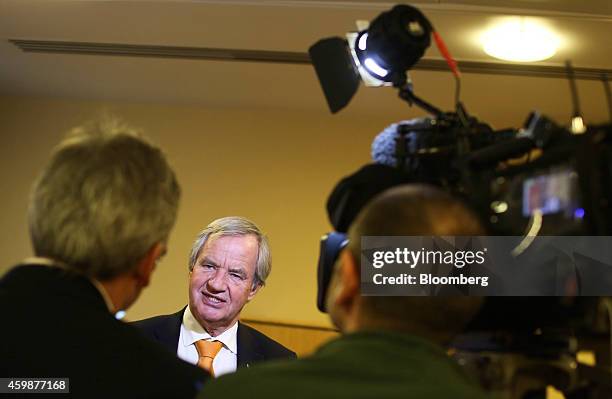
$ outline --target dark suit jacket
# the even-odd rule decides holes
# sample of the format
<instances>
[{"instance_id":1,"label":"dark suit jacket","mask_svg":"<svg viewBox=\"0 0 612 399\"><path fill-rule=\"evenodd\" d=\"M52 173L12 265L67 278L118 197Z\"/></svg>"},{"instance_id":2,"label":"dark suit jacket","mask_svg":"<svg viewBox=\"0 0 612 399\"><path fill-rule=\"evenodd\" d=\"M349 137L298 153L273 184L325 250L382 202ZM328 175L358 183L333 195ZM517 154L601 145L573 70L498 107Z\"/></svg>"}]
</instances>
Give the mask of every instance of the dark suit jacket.
<instances>
[{"instance_id":1,"label":"dark suit jacket","mask_svg":"<svg viewBox=\"0 0 612 399\"><path fill-rule=\"evenodd\" d=\"M242 323L239 323L237 334L237 368L247 367L255 363L267 360L285 358L295 358L296 354L290 350L256 330ZM158 316L134 322L133 324L140 328L145 334L153 340L161 344L176 356L184 308L178 312L170 315Z\"/></svg>"},{"instance_id":2,"label":"dark suit jacket","mask_svg":"<svg viewBox=\"0 0 612 399\"><path fill-rule=\"evenodd\" d=\"M182 361L148 340L134 327L118 320L110 313L100 293L89 280L72 272L53 267L28 265L14 268L0 280L0 314L4 321L0 330L0 377L68 377L71 395L59 396L77 398L192 398L201 387L207 375L199 368Z\"/></svg>"}]
</instances>

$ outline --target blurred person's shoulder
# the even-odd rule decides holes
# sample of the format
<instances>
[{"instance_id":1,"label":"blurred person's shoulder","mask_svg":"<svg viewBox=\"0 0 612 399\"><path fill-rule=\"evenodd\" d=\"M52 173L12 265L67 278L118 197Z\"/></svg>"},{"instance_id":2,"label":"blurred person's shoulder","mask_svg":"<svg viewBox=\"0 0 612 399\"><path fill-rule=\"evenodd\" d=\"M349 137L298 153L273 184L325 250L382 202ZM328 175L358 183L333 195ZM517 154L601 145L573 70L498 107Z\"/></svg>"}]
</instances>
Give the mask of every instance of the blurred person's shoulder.
<instances>
[{"instance_id":1,"label":"blurred person's shoulder","mask_svg":"<svg viewBox=\"0 0 612 399\"><path fill-rule=\"evenodd\" d=\"M471 381L455 363L441 349L423 340L400 334L373 333L368 332L345 335L332 340L320 347L313 355L295 360L275 361L240 370L233 374L221 376L206 383L200 398L213 397L221 394L225 399L249 396L256 392L259 397L283 397L289 394L293 399L308 398L390 398L462 398L483 399L489 397L475 382Z\"/></svg>"},{"instance_id":2,"label":"blurred person's shoulder","mask_svg":"<svg viewBox=\"0 0 612 399\"><path fill-rule=\"evenodd\" d=\"M118 395L128 395L132 397L155 397L161 393L166 393L168 397L193 397L206 379L206 374L201 370L180 360L157 345L144 338L137 329L115 318L109 311L101 294L91 282L83 276L54 267L31 265L23 265L13 268L0 279L0 310L10 323L6 323L0 348L0 369L4 375L17 375L33 377L45 377L60 376L70 379L70 390L74 397L110 397Z\"/></svg>"}]
</instances>

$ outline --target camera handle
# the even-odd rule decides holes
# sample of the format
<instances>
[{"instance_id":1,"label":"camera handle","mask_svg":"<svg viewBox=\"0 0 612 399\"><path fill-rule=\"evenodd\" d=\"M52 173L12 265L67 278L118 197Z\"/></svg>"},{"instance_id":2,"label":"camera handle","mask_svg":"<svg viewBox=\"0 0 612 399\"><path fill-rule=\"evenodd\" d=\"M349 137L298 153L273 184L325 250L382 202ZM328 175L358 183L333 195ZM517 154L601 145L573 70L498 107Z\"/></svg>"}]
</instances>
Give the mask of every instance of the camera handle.
<instances>
[{"instance_id":1,"label":"camera handle","mask_svg":"<svg viewBox=\"0 0 612 399\"><path fill-rule=\"evenodd\" d=\"M456 118L464 128L469 128L469 124L467 112L461 102L456 102L456 109L454 114L446 113L440 109L414 94L412 82L407 73L405 71L401 72L395 72L392 81L394 87L398 89L398 96L405 101L411 106L416 105L434 117L439 121L443 121L447 120L451 123ZM452 117L449 115L455 115Z\"/></svg>"},{"instance_id":2,"label":"camera handle","mask_svg":"<svg viewBox=\"0 0 612 399\"><path fill-rule=\"evenodd\" d=\"M419 97L414 94L412 83L405 72L396 72L392 82L394 87L395 87L399 90L398 94L400 98L407 102L411 106L416 105L438 119L444 119L444 112L438 108Z\"/></svg>"}]
</instances>

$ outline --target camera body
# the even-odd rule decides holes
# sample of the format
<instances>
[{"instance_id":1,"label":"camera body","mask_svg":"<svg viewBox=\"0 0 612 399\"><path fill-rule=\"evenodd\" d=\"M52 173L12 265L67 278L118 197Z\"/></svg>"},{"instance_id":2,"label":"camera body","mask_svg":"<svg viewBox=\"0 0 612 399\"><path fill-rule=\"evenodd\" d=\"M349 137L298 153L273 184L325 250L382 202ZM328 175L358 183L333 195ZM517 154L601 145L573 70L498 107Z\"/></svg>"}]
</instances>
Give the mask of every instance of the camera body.
<instances>
[{"instance_id":1,"label":"camera body","mask_svg":"<svg viewBox=\"0 0 612 399\"><path fill-rule=\"evenodd\" d=\"M575 134L534 111L529 117L523 129L495 131L475 118L468 118L466 123L460 123L456 114L447 114L441 119L420 119L418 123L400 123L395 126L395 132L383 132L373 143L373 159L402 170L408 181L436 185L464 199L481 217L491 235L612 235L612 212L609 201L612 196L612 146L610 141L612 125L590 126L585 133ZM389 148L391 144L396 148L393 154Z\"/></svg>"}]
</instances>

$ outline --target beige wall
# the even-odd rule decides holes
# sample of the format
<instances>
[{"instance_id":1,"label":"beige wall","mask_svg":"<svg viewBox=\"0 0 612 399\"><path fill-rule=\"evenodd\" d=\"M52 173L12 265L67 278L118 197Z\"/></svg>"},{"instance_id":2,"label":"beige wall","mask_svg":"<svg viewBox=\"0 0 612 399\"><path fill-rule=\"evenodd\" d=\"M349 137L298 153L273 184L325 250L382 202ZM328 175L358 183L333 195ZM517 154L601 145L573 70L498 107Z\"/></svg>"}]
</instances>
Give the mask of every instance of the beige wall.
<instances>
[{"instance_id":1,"label":"beige wall","mask_svg":"<svg viewBox=\"0 0 612 399\"><path fill-rule=\"evenodd\" d=\"M389 122L388 118L361 118L313 114L275 110L239 110L149 105L107 105L98 103L0 97L0 180L3 186L2 195L0 243L0 272L31 254L26 227L26 203L30 185L48 158L52 146L57 143L65 131L105 110L109 110L144 132L163 147L177 172L183 193L177 224L171 237L169 252L155 274L152 284L128 314L128 318L137 319L157 314L174 312L185 304L187 299L187 255L196 233L214 218L229 215L243 215L257 222L270 237L273 254L273 270L267 286L242 313L247 318L326 326L328 320L315 309L315 277L319 236L330 230L324 207L327 196L340 177L351 172L369 159L369 143L380 128Z\"/></svg>"}]
</instances>

